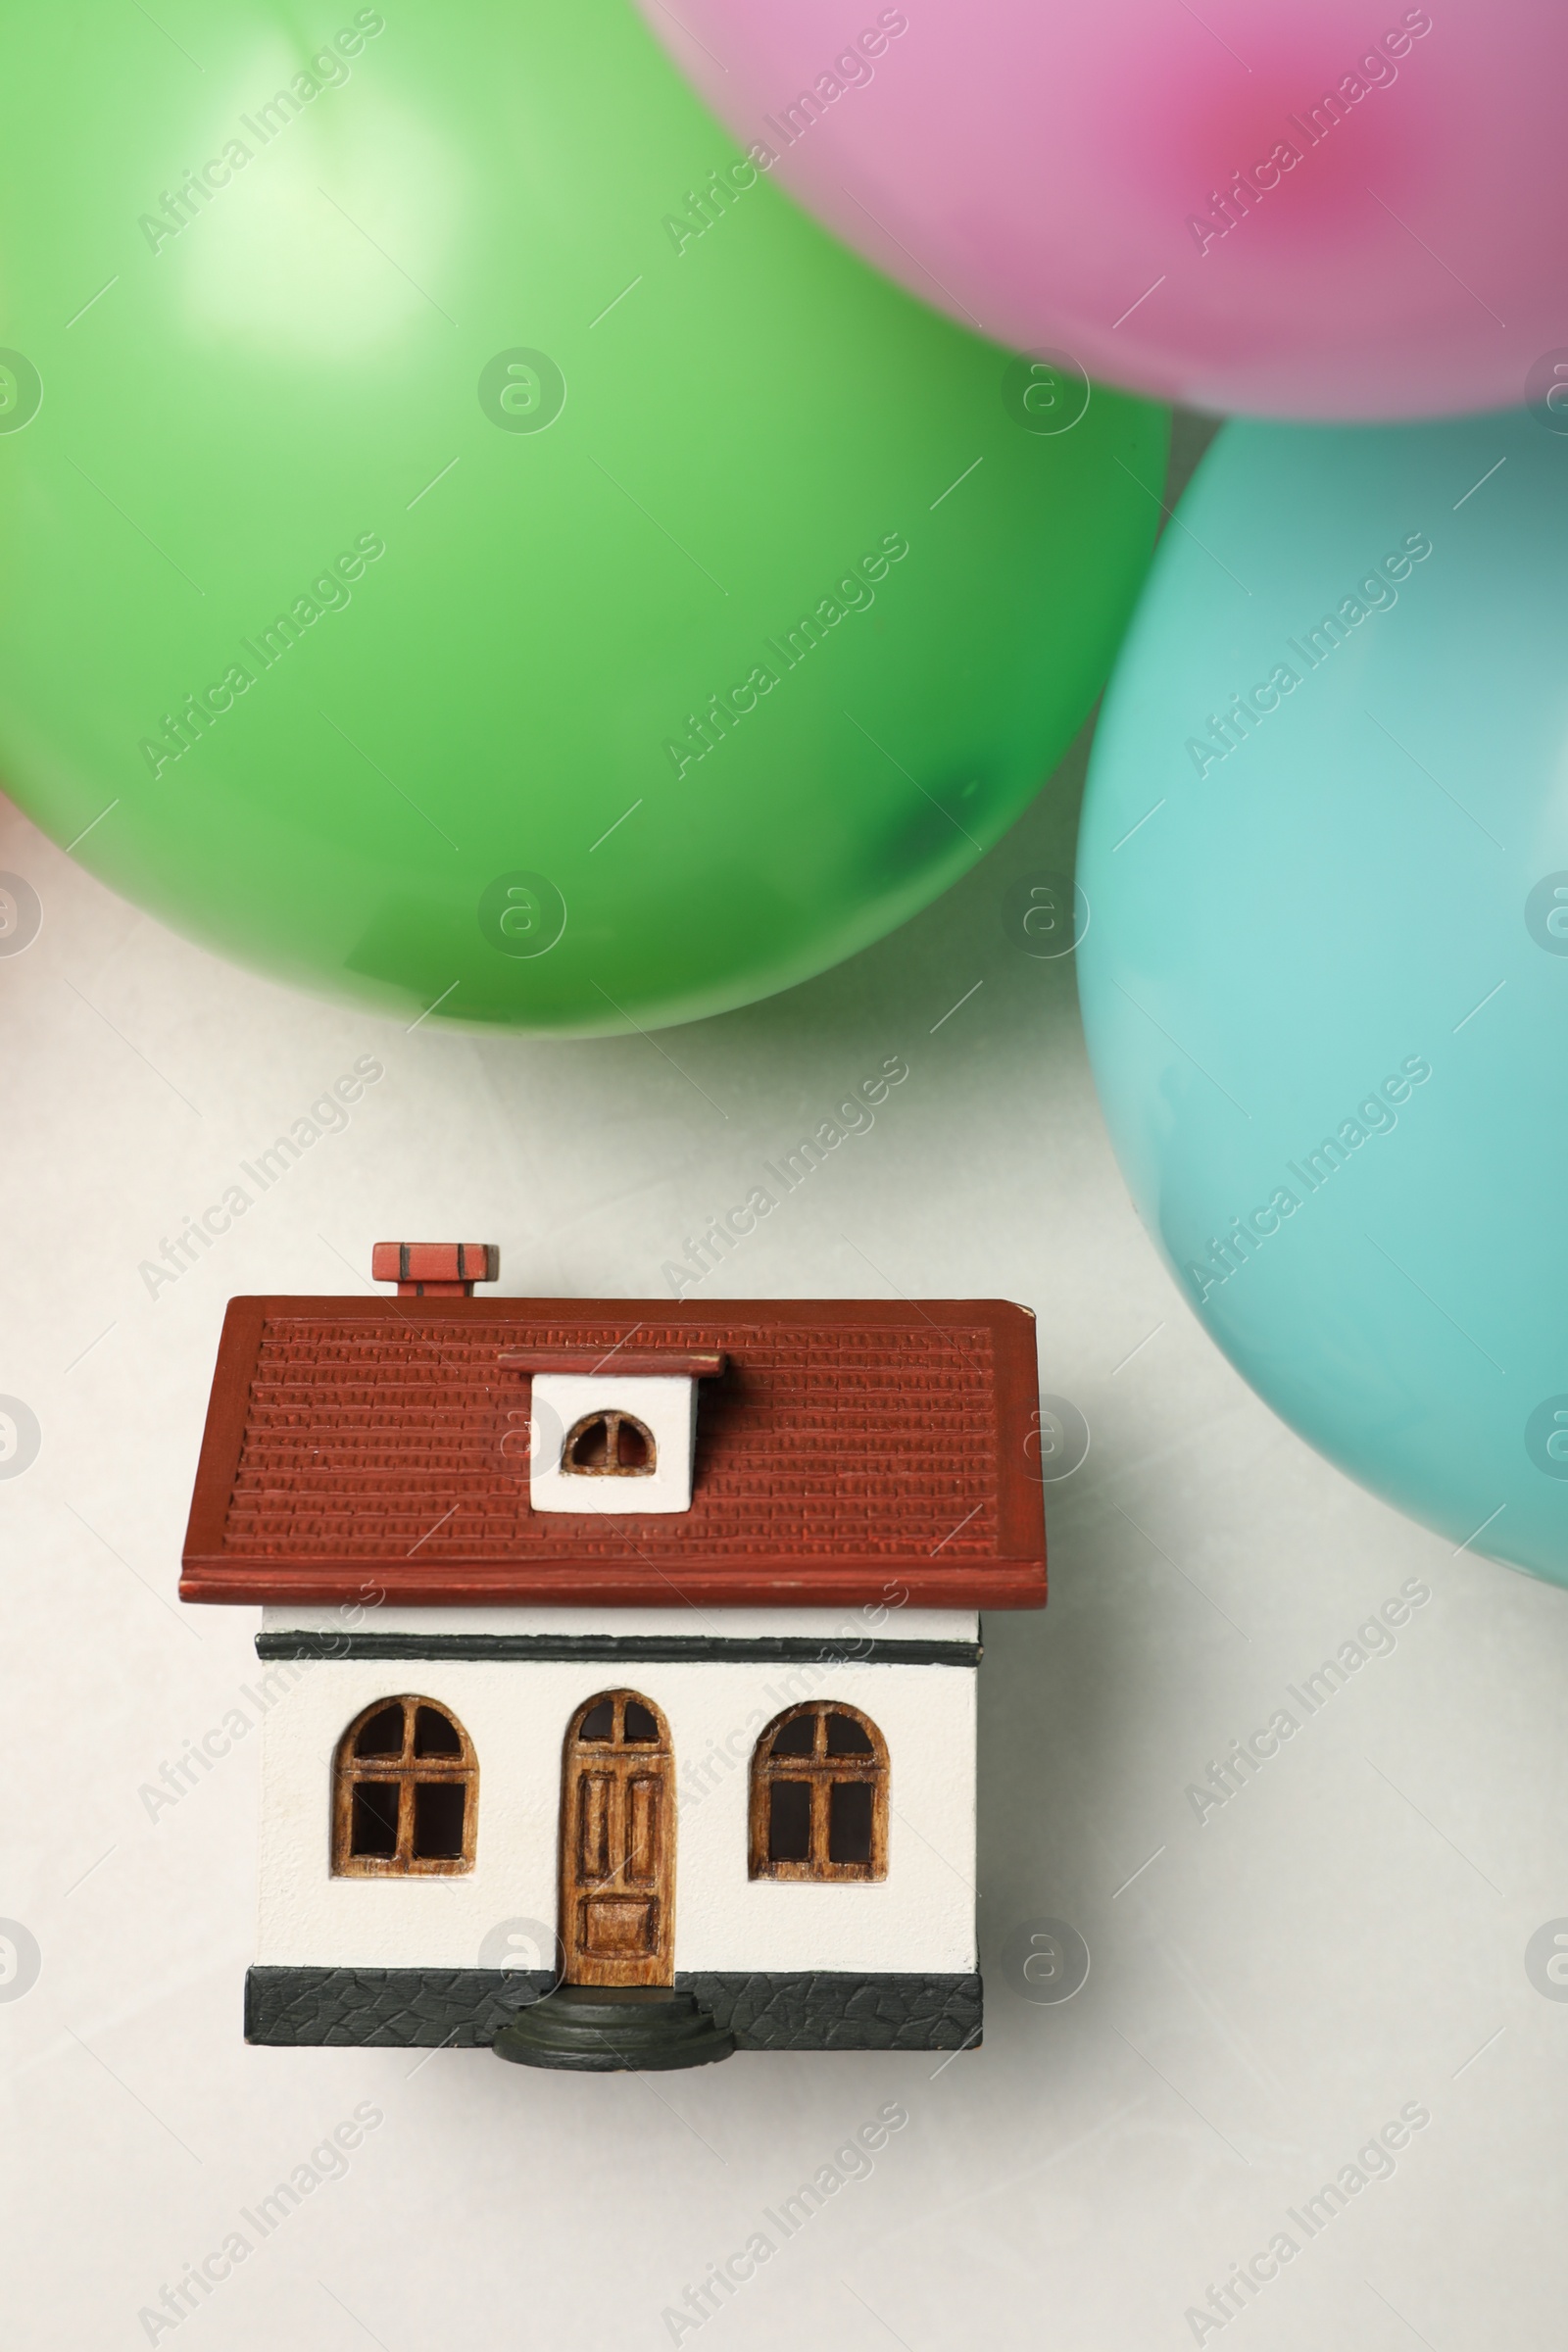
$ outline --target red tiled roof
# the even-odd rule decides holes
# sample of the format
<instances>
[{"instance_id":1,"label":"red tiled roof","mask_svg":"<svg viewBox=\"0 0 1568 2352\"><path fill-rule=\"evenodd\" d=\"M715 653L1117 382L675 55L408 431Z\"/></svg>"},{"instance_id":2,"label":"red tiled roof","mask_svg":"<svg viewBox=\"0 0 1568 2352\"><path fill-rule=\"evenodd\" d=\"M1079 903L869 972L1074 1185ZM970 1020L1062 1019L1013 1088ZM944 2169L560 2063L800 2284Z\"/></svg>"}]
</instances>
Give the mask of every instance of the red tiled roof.
<instances>
[{"instance_id":1,"label":"red tiled roof","mask_svg":"<svg viewBox=\"0 0 1568 2352\"><path fill-rule=\"evenodd\" d=\"M224 1326L184 1555L183 1597L204 1600L318 1602L361 1598L367 1586L407 1601L652 1604L875 1600L900 1586L917 1606L1038 1605L1046 1597L1042 1491L1026 1454L1036 1401L1034 1322L1023 1308L993 1301L740 1303L700 1312L641 1301L272 1298L232 1300ZM727 1370L700 1384L693 1508L687 1513L614 1519L533 1513L528 1503L528 1373L503 1364L505 1354L562 1348L611 1349L633 1338L638 1357L721 1350Z\"/></svg>"}]
</instances>

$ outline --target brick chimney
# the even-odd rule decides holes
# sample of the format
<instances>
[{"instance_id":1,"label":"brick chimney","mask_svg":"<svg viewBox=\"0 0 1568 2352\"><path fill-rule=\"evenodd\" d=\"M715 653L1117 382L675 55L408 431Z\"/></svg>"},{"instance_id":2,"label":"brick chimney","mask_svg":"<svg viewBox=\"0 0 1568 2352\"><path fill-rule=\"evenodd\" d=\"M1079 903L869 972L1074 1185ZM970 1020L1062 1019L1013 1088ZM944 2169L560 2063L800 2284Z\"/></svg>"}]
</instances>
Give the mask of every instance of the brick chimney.
<instances>
[{"instance_id":1,"label":"brick chimney","mask_svg":"<svg viewBox=\"0 0 1568 2352\"><path fill-rule=\"evenodd\" d=\"M500 1251L496 1245L384 1243L373 1245L371 1267L372 1280L396 1283L399 1297L448 1298L472 1297L474 1282L494 1282L499 1279Z\"/></svg>"}]
</instances>

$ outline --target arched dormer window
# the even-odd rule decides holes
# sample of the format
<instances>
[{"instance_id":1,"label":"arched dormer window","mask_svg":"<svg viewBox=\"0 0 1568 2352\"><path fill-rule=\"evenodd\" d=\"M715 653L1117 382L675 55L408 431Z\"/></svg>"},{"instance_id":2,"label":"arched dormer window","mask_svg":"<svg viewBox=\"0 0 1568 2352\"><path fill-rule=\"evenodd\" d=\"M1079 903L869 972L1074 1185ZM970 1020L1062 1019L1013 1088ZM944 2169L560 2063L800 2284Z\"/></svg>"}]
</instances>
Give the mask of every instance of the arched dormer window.
<instances>
[{"instance_id":1,"label":"arched dormer window","mask_svg":"<svg viewBox=\"0 0 1568 2352\"><path fill-rule=\"evenodd\" d=\"M376 1700L352 1721L338 1743L334 1764L332 1875L376 1877L459 1875L472 1870L475 1849L478 1768L470 1739L453 1714L426 1697L406 1695Z\"/></svg>"},{"instance_id":2,"label":"arched dormer window","mask_svg":"<svg viewBox=\"0 0 1568 2352\"><path fill-rule=\"evenodd\" d=\"M790 1881L881 1881L887 1877L888 1761L886 1742L868 1715L839 1700L817 1700L795 1706L774 1719L760 1737L753 1756L750 1818L750 1878Z\"/></svg>"}]
</instances>

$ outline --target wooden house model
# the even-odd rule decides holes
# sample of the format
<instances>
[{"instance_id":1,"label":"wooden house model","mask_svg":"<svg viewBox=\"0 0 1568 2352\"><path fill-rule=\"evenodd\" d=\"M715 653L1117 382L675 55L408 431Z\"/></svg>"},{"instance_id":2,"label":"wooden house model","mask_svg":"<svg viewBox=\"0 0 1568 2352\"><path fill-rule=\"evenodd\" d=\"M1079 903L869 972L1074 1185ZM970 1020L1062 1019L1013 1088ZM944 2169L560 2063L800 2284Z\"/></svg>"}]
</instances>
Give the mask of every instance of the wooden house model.
<instances>
[{"instance_id":1,"label":"wooden house model","mask_svg":"<svg viewBox=\"0 0 1568 2352\"><path fill-rule=\"evenodd\" d=\"M957 2048L978 2040L982 2013L975 1932L975 1740L980 1607L1038 1607L1046 1594L1034 1318L1015 1304L955 1300L732 1302L475 1298L500 1266L487 1245L377 1245L372 1269L396 1296L236 1298L223 1328L183 1558L183 1599L262 1605L263 1795L260 1954L247 1979L246 2034L256 2043L486 2045L524 2063L598 2071L703 2063L739 2049Z\"/></svg>"}]
</instances>

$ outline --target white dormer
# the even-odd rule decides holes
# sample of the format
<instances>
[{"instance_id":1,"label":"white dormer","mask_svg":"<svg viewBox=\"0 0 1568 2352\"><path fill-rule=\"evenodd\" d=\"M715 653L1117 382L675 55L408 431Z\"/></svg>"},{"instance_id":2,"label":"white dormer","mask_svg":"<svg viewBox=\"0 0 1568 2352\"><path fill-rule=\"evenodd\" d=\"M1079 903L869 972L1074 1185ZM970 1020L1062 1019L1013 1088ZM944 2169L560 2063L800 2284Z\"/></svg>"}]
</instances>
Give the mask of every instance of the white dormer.
<instances>
[{"instance_id":1,"label":"white dormer","mask_svg":"<svg viewBox=\"0 0 1568 2352\"><path fill-rule=\"evenodd\" d=\"M530 1503L535 1512L632 1516L684 1513L691 1508L697 1422L697 1380L723 1372L722 1355L618 1349L599 1351L578 1348L503 1355L503 1364L532 1373L529 1450Z\"/></svg>"},{"instance_id":2,"label":"white dormer","mask_svg":"<svg viewBox=\"0 0 1568 2352\"><path fill-rule=\"evenodd\" d=\"M618 1515L685 1512L691 1507L696 1430L696 1381L690 1378L536 1374L533 1381L529 1500L534 1511Z\"/></svg>"}]
</instances>

